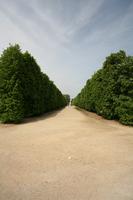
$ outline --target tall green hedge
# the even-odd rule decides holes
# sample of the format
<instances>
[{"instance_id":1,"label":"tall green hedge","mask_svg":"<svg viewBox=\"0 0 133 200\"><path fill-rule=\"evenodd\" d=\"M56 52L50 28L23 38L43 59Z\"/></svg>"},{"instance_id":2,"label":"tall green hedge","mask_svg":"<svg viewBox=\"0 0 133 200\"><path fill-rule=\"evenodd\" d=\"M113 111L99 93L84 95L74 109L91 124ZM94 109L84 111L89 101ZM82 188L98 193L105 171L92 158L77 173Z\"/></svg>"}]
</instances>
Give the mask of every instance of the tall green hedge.
<instances>
[{"instance_id":1,"label":"tall green hedge","mask_svg":"<svg viewBox=\"0 0 133 200\"><path fill-rule=\"evenodd\" d=\"M13 45L15 46L10 45L7 49L3 51L3 53L0 58L0 121L5 122L20 122L23 118L33 116L39 115L46 112L60 108L66 106L66 101L64 97L57 87L56 87L52 81L50 81L47 75L41 72L40 68L33 57L27 52L23 53L21 51L19 45Z\"/></svg>"},{"instance_id":2,"label":"tall green hedge","mask_svg":"<svg viewBox=\"0 0 133 200\"><path fill-rule=\"evenodd\" d=\"M92 78L88 80L85 86L73 101L73 104L89 111L95 112L105 118L110 119L114 119L118 120L122 123L128 125L133 125L133 57L125 55L127 54L123 51L119 51L118 53L113 53L108 57L106 59L104 63L102 69L98 70L92 77Z\"/></svg>"}]
</instances>

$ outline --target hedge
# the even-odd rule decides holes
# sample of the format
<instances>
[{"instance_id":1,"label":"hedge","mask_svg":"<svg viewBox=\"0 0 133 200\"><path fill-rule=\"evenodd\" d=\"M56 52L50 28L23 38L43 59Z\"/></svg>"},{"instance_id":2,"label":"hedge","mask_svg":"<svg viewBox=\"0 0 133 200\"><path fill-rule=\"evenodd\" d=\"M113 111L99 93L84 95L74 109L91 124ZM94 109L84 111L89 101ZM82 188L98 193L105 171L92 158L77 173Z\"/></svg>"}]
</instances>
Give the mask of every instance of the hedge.
<instances>
[{"instance_id":1,"label":"hedge","mask_svg":"<svg viewBox=\"0 0 133 200\"><path fill-rule=\"evenodd\" d=\"M126 125L133 125L133 57L129 56L128 57L124 51L120 51L116 53L112 53L109 57L108 56L103 64L103 65L102 69L98 70L92 77L92 78L88 80L85 86L78 95L74 98L72 103L75 105L87 110L90 111L94 112L102 116L107 119L115 119Z\"/></svg>"},{"instance_id":2,"label":"hedge","mask_svg":"<svg viewBox=\"0 0 133 200\"><path fill-rule=\"evenodd\" d=\"M0 58L0 121L5 123L6 122L13 122L17 123L21 121L27 117L36 116L44 113L50 111L66 106L66 101L64 97L60 91L51 80L49 80L48 76L42 72L36 61L28 52L22 53L21 49L20 49L19 45L11 45L5 50L4 50Z\"/></svg>"}]
</instances>

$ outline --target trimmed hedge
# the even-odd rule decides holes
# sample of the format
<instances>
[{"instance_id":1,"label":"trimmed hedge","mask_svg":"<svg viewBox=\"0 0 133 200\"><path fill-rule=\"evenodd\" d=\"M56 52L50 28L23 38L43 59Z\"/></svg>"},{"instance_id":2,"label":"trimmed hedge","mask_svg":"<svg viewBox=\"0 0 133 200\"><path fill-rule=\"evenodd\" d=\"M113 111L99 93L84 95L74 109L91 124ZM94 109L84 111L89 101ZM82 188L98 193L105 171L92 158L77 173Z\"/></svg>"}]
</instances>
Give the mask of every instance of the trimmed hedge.
<instances>
[{"instance_id":1,"label":"trimmed hedge","mask_svg":"<svg viewBox=\"0 0 133 200\"><path fill-rule=\"evenodd\" d=\"M13 45L15 46L10 45L7 49L3 51L3 53L0 58L0 121L5 122L13 122L18 123L24 118L39 115L43 113L57 109L66 106L66 101L64 97L57 87L56 87L52 81L50 81L47 75L41 72L40 68L33 57L27 52L23 53L21 51L19 45Z\"/></svg>"},{"instance_id":2,"label":"trimmed hedge","mask_svg":"<svg viewBox=\"0 0 133 200\"><path fill-rule=\"evenodd\" d=\"M126 125L133 125L133 57L125 55L127 54L123 51L119 51L118 53L113 53L108 57L107 57L105 62L103 63L103 67L94 74L91 79L88 80L85 86L77 96L78 97L74 98L72 104L80 107L89 111L95 112L105 118L110 119L115 119Z\"/></svg>"}]
</instances>

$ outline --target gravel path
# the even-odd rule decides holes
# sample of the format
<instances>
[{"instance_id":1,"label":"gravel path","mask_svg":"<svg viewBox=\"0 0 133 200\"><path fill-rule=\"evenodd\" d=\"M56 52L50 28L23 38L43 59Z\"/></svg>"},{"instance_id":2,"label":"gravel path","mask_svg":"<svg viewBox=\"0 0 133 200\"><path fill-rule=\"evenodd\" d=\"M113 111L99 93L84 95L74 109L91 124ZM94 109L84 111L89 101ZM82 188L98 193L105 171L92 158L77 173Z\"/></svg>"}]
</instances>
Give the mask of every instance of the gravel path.
<instances>
[{"instance_id":1,"label":"gravel path","mask_svg":"<svg viewBox=\"0 0 133 200\"><path fill-rule=\"evenodd\" d=\"M78 110L72 107L68 107L64 109L41 117L28 120L24 123L19 125L0 125L0 200L133 200L133 128L124 126L114 121L110 121L103 119L95 114Z\"/></svg>"}]
</instances>

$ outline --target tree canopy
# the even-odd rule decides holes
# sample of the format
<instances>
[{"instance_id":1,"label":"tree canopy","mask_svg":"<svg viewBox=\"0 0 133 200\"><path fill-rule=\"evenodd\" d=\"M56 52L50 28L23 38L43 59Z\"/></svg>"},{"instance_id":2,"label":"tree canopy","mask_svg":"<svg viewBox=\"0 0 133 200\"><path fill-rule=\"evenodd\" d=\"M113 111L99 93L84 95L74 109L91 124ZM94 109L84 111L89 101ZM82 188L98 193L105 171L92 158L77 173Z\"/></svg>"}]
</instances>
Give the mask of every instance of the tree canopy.
<instances>
[{"instance_id":1,"label":"tree canopy","mask_svg":"<svg viewBox=\"0 0 133 200\"><path fill-rule=\"evenodd\" d=\"M22 53L21 49L20 49L19 45L13 45L15 46L10 45L6 50L4 50L0 58L0 121L5 122L20 122L23 118L28 117L39 115L43 113L63 107L67 104L66 100L60 91L51 80L49 80L48 76L42 72L35 59L28 52Z\"/></svg>"},{"instance_id":2,"label":"tree canopy","mask_svg":"<svg viewBox=\"0 0 133 200\"><path fill-rule=\"evenodd\" d=\"M118 120L122 123L128 125L133 125L133 57L129 56L126 56L126 54L124 51L120 51L116 53L113 53L109 56L108 56L103 64L103 65L102 69L98 70L92 77L92 78L87 81L85 86L77 96L73 100L73 104L89 111L95 112L100 115L108 119L114 119Z\"/></svg>"}]
</instances>

